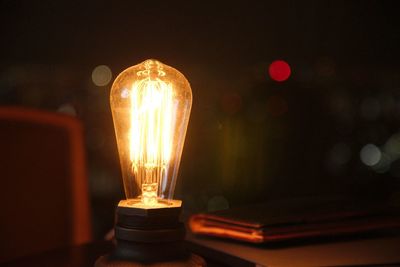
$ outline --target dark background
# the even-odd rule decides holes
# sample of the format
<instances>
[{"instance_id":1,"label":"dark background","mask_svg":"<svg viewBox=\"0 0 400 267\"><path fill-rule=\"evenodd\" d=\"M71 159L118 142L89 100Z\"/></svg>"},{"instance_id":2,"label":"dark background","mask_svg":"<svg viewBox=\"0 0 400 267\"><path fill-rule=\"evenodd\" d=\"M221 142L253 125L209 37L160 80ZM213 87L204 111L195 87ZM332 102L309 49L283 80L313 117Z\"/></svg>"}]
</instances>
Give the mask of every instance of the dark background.
<instances>
[{"instance_id":1,"label":"dark background","mask_svg":"<svg viewBox=\"0 0 400 267\"><path fill-rule=\"evenodd\" d=\"M186 213L215 210L272 199L321 195L344 195L367 201L386 201L400 203L400 132L400 16L395 1L231 1L227 2L123 1L0 1L1 48L0 53L0 104L26 106L62 112L78 117L84 122L95 235L100 238L112 226L114 205L123 197L117 151L109 103L110 82L98 87L92 82L92 71L99 65L108 65L114 79L123 69L149 58L155 58L180 70L191 83L194 100L175 197L184 200ZM284 82L273 81L268 74L268 66L276 59L286 60L291 68L291 76Z\"/></svg>"}]
</instances>

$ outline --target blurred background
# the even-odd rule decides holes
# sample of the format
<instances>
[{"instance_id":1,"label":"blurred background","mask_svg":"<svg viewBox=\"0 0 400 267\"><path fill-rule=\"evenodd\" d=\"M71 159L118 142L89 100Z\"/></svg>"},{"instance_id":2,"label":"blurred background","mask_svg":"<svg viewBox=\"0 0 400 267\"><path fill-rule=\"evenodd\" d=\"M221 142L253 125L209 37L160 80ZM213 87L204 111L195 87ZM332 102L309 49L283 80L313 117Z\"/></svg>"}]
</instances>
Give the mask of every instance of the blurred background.
<instances>
[{"instance_id":1,"label":"blurred background","mask_svg":"<svg viewBox=\"0 0 400 267\"><path fill-rule=\"evenodd\" d=\"M115 205L123 196L120 169L109 103L109 91L115 76L126 68L149 58L155 58L181 71L191 83L194 100L181 165L175 198L183 199L186 213L224 209L250 203L302 196L344 195L367 201L387 201L400 203L400 19L395 1L222 1L218 2L164 1L40 1L0 0L1 47L0 52L0 104L30 107L59 112L78 117L84 123L94 236L100 238L112 227Z\"/></svg>"}]
</instances>

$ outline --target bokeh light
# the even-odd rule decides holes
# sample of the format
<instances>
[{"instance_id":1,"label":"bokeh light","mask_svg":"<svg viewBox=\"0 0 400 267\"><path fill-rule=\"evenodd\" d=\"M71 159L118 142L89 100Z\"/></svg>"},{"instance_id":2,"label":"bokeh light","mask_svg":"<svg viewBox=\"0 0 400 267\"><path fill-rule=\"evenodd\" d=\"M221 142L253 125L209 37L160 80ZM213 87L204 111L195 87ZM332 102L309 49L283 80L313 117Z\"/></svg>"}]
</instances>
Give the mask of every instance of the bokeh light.
<instances>
[{"instance_id":1,"label":"bokeh light","mask_svg":"<svg viewBox=\"0 0 400 267\"><path fill-rule=\"evenodd\" d=\"M363 163L368 166L373 166L375 165L381 160L382 154L380 150L376 145L372 144L367 144L361 149L360 154L360 158Z\"/></svg>"},{"instance_id":2,"label":"bokeh light","mask_svg":"<svg viewBox=\"0 0 400 267\"><path fill-rule=\"evenodd\" d=\"M77 114L77 112L75 108L72 104L68 103L65 103L58 107L57 111L60 113L66 114L72 116L76 116Z\"/></svg>"},{"instance_id":3,"label":"bokeh light","mask_svg":"<svg viewBox=\"0 0 400 267\"><path fill-rule=\"evenodd\" d=\"M390 156L383 152L381 152L381 157L378 163L372 166L371 166L374 171L378 173L384 173L389 171L390 170L392 161Z\"/></svg>"},{"instance_id":4,"label":"bokeh light","mask_svg":"<svg viewBox=\"0 0 400 267\"><path fill-rule=\"evenodd\" d=\"M95 85L100 87L102 86L106 86L111 81L112 77L112 72L110 68L108 66L104 65L100 65L96 67L95 67L93 71L92 72L92 80Z\"/></svg>"},{"instance_id":5,"label":"bokeh light","mask_svg":"<svg viewBox=\"0 0 400 267\"><path fill-rule=\"evenodd\" d=\"M272 80L273 79L274 81L281 82L285 81L290 77L291 73L291 69L289 65L286 61L282 60L276 60L271 63L269 67L269 74Z\"/></svg>"},{"instance_id":6,"label":"bokeh light","mask_svg":"<svg viewBox=\"0 0 400 267\"><path fill-rule=\"evenodd\" d=\"M398 133L393 135L387 140L387 141L384 146L384 150L393 160L397 160L400 156L400 133Z\"/></svg>"}]
</instances>

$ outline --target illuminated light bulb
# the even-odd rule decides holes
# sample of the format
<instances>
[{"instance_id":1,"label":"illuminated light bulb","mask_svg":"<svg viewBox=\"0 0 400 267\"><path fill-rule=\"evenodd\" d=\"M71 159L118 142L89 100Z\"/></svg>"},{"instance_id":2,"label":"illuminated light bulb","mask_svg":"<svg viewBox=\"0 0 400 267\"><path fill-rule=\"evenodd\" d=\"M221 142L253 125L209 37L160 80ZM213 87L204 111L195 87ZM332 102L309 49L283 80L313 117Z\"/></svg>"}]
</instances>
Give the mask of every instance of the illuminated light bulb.
<instances>
[{"instance_id":1,"label":"illuminated light bulb","mask_svg":"<svg viewBox=\"0 0 400 267\"><path fill-rule=\"evenodd\" d=\"M156 60L150 59L123 71L116 79L111 88L110 99L121 166L126 199L120 201L116 209L115 232L115 247L112 252L99 258L95 263L95 267L108 267L123 266L127 267L150 266L195 266L200 267L206 265L205 261L200 257L190 253L185 244L185 228L183 223L178 221L181 210L181 201L173 199L174 191L188 123L192 101L192 95L190 85L184 76L179 71Z\"/></svg>"},{"instance_id":2,"label":"illuminated light bulb","mask_svg":"<svg viewBox=\"0 0 400 267\"><path fill-rule=\"evenodd\" d=\"M141 208L161 207L174 204L173 197L178 171L192 103L192 95L189 83L179 71L156 60L150 59L127 69L120 74L113 83L110 96L110 100L113 117L125 192L127 200L126 205Z\"/></svg>"}]
</instances>

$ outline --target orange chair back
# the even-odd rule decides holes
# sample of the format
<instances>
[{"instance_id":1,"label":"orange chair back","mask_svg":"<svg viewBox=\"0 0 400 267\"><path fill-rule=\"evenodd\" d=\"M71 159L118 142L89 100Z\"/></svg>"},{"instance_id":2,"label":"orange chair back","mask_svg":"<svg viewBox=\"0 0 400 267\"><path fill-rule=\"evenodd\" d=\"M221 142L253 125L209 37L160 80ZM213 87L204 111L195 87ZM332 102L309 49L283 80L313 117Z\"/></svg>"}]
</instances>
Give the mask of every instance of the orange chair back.
<instances>
[{"instance_id":1,"label":"orange chair back","mask_svg":"<svg viewBox=\"0 0 400 267\"><path fill-rule=\"evenodd\" d=\"M82 126L78 119L57 113L14 107L0 107L0 262L27 255L64 246L81 244L91 241L90 211Z\"/></svg>"}]
</instances>

